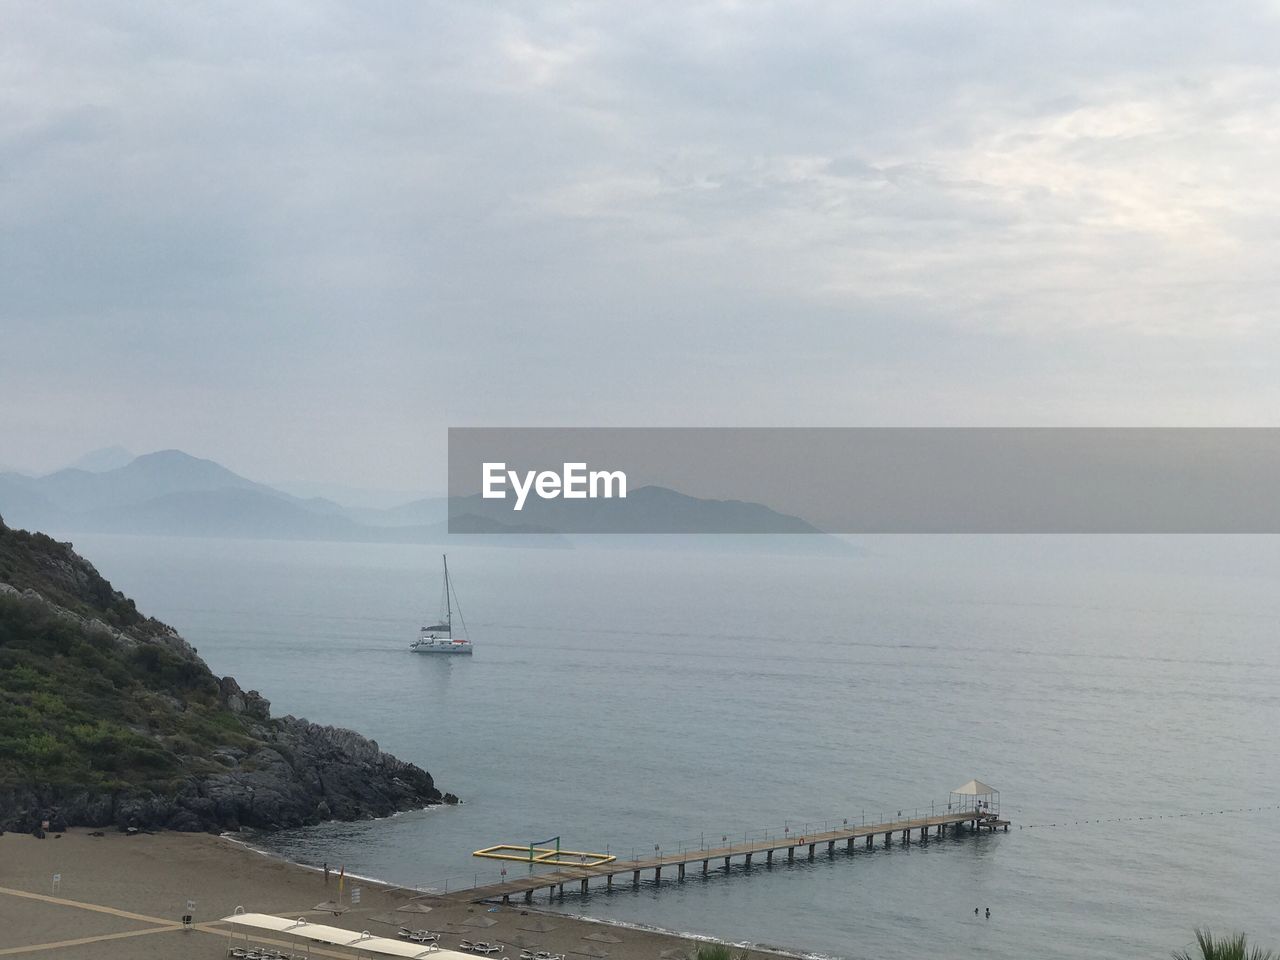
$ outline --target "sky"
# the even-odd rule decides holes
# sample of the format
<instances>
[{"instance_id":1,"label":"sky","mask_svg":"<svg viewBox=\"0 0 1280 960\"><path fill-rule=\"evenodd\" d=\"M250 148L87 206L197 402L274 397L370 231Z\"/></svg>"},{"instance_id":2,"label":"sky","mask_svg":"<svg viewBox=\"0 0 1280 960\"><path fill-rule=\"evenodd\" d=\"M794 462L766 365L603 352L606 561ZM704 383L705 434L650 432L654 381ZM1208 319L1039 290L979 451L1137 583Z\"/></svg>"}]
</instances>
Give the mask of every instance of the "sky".
<instances>
[{"instance_id":1,"label":"sky","mask_svg":"<svg viewBox=\"0 0 1280 960\"><path fill-rule=\"evenodd\" d=\"M171 4L109 0L40 4L0 0L0 468L51 471L95 447L180 448L254 477L412 490L441 487L447 426L1280 425L1280 338L1275 255L1280 194L1280 3L696 2L630 4L302 2Z\"/></svg>"}]
</instances>

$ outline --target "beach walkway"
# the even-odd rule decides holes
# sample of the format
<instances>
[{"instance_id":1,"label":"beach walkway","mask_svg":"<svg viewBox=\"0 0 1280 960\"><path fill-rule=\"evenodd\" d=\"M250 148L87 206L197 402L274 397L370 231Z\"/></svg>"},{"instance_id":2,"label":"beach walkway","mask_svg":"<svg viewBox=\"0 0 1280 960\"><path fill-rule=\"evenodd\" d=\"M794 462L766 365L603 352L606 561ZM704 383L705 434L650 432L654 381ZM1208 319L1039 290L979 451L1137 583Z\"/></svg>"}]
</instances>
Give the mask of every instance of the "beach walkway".
<instances>
[{"instance_id":1,"label":"beach walkway","mask_svg":"<svg viewBox=\"0 0 1280 960\"><path fill-rule=\"evenodd\" d=\"M921 842L950 832L1008 830L1009 823L995 815L970 809L932 816L897 820L877 824L843 825L835 829L799 836L793 835L682 851L626 860L616 860L603 864L570 867L491 884L453 891L435 898L453 902L474 903L497 900L508 903L513 896L523 896L525 903L531 903L535 892L547 890L551 898L563 896L565 886L577 883L582 893L588 893L592 880L601 881L611 890L616 877L630 874L633 886L640 885L642 873L651 872L654 882L661 882L664 869L678 881L684 880L689 866L699 867L702 876L709 875L713 864L727 872L736 858L748 869L762 857L766 866L772 866L776 858L785 854L786 862L795 862L797 849L809 860L815 859L818 849L823 847L833 857L839 844L852 854L860 842L868 850L874 849L877 836L887 848L897 835L903 844L910 842L913 832Z\"/></svg>"},{"instance_id":2,"label":"beach walkway","mask_svg":"<svg viewBox=\"0 0 1280 960\"><path fill-rule=\"evenodd\" d=\"M224 942L228 936L227 929L207 923L199 923L187 926L158 917L141 914L105 905L4 887L0 887L0 898L7 897L104 915L148 925L140 928L86 936L9 946L0 946L0 957L40 954L65 957L72 948L93 946L100 947L108 943L159 934L179 935L183 951L190 956L193 948L189 935L194 932L214 935ZM313 956L331 958L335 960L356 960L351 953L326 950L312 950ZM256 943L291 949L292 942L276 938L258 937ZM202 956L219 956L226 951L219 945L215 952L211 950ZM166 938L166 950L173 950L175 941ZM72 920L64 926L75 928L76 922Z\"/></svg>"},{"instance_id":3,"label":"beach walkway","mask_svg":"<svg viewBox=\"0 0 1280 960\"><path fill-rule=\"evenodd\" d=\"M501 943L513 959L524 948L587 958L608 956L612 960L653 960L692 953L696 943L679 935L590 922L560 915L537 915L523 906L477 908L468 903L441 903L427 909L411 900L413 893L368 880L357 880L363 896L337 917L328 906L337 893L337 881L321 871L269 857L215 836L172 833L131 835L74 830L44 839L10 833L0 834L0 960L226 960L230 945L266 947L319 960L369 960L369 953L354 945L325 945L290 931L240 931L220 921L241 906L277 917L290 925L299 918L363 935L365 931L396 939L399 926L430 927L445 951L465 950L464 942ZM750 950L752 960L776 959L779 954ZM180 922L187 913L194 914L191 926Z\"/></svg>"}]
</instances>

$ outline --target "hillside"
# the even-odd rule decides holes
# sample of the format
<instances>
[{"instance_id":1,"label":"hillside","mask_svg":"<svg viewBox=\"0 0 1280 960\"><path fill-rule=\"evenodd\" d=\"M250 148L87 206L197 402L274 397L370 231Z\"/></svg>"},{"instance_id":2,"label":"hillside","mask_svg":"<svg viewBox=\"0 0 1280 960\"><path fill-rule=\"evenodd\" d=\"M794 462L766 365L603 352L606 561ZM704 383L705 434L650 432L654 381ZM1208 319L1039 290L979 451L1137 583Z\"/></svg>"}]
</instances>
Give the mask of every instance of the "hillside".
<instances>
[{"instance_id":1,"label":"hillside","mask_svg":"<svg viewBox=\"0 0 1280 960\"><path fill-rule=\"evenodd\" d=\"M43 535L10 529L0 519L0 828L27 830L46 818L59 825L156 827L183 830L290 827L331 819L359 819L456 799L438 792L429 773L380 751L376 743L350 731L318 725L294 717L272 718L268 701L254 691L244 692L232 677L216 678L193 648L170 627L144 615L68 546Z\"/></svg>"}]
</instances>

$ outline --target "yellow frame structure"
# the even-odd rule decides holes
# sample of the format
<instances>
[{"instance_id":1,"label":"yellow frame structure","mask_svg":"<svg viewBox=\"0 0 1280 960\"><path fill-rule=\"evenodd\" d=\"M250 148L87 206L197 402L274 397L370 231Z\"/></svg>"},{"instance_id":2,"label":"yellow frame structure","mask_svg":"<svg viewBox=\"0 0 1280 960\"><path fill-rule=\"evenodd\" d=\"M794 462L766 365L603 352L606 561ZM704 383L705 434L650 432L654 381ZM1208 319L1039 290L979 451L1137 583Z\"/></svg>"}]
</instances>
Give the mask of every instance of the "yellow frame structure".
<instances>
[{"instance_id":1,"label":"yellow frame structure","mask_svg":"<svg viewBox=\"0 0 1280 960\"><path fill-rule=\"evenodd\" d=\"M492 859L556 866L599 866L615 861L616 856L592 852L567 850L529 845L500 844L474 851L473 856Z\"/></svg>"}]
</instances>

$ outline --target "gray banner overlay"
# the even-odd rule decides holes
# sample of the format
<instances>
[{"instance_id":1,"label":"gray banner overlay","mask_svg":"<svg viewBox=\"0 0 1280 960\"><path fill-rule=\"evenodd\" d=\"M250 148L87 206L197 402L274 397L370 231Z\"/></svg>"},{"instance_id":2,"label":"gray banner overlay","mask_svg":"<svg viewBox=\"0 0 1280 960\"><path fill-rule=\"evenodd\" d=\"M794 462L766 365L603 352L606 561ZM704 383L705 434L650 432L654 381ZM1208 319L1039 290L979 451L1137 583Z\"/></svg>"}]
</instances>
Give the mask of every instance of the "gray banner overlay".
<instances>
[{"instance_id":1,"label":"gray banner overlay","mask_svg":"<svg viewBox=\"0 0 1280 960\"><path fill-rule=\"evenodd\" d=\"M449 533L1099 533L1280 533L1280 428L452 428L449 432Z\"/></svg>"}]
</instances>

